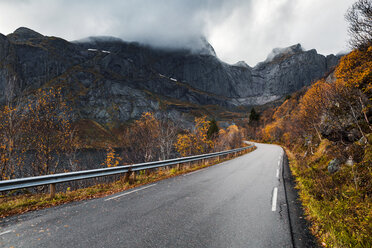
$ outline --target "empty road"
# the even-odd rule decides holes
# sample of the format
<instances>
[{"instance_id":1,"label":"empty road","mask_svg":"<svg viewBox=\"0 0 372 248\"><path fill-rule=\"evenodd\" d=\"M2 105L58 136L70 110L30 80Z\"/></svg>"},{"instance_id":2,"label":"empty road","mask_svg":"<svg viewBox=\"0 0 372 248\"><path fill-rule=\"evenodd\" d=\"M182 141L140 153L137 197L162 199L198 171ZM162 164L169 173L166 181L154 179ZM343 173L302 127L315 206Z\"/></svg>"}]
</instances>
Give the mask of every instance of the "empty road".
<instances>
[{"instance_id":1,"label":"empty road","mask_svg":"<svg viewBox=\"0 0 372 248\"><path fill-rule=\"evenodd\" d=\"M140 247L284 247L292 247L286 200L281 176L283 151L280 146L257 144L257 150L229 161L194 172L136 188L102 198L74 203L3 219L0 225L0 247Z\"/></svg>"}]
</instances>

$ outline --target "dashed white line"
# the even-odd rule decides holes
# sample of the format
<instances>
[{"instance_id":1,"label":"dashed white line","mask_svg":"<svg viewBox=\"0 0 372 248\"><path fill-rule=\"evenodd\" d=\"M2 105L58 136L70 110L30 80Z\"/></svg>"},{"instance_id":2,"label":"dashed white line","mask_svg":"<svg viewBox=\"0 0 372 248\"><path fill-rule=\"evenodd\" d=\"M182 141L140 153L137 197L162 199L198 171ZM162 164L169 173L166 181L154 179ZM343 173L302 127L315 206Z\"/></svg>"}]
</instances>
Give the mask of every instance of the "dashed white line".
<instances>
[{"instance_id":1,"label":"dashed white line","mask_svg":"<svg viewBox=\"0 0 372 248\"><path fill-rule=\"evenodd\" d=\"M278 189L279 188L275 187L273 192L272 203L272 211L276 211L276 207L277 197Z\"/></svg>"},{"instance_id":2,"label":"dashed white line","mask_svg":"<svg viewBox=\"0 0 372 248\"><path fill-rule=\"evenodd\" d=\"M148 186L147 186L137 189L133 190L129 192L124 193L110 198L103 200L106 201L118 198L129 194L143 190L147 188L149 188L154 186L157 184L153 184Z\"/></svg>"},{"instance_id":3,"label":"dashed white line","mask_svg":"<svg viewBox=\"0 0 372 248\"><path fill-rule=\"evenodd\" d=\"M10 230L0 233L0 236L4 234L12 232L14 230Z\"/></svg>"},{"instance_id":4,"label":"dashed white line","mask_svg":"<svg viewBox=\"0 0 372 248\"><path fill-rule=\"evenodd\" d=\"M201 169L194 171L183 175L186 176L196 173L200 172L206 169Z\"/></svg>"},{"instance_id":5,"label":"dashed white line","mask_svg":"<svg viewBox=\"0 0 372 248\"><path fill-rule=\"evenodd\" d=\"M276 171L276 177L279 178L279 167Z\"/></svg>"}]
</instances>

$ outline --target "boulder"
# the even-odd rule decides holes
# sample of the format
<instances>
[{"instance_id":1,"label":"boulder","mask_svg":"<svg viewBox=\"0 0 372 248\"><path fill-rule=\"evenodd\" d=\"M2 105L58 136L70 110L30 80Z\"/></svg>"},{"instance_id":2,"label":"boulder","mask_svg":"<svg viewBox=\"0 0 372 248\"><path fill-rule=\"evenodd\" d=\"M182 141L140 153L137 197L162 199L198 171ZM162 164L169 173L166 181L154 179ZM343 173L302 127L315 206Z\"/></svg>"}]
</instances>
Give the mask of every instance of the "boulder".
<instances>
[{"instance_id":1,"label":"boulder","mask_svg":"<svg viewBox=\"0 0 372 248\"><path fill-rule=\"evenodd\" d=\"M336 158L334 159L332 159L329 163L327 168L329 172L330 173L332 174L336 172L340 169L340 161Z\"/></svg>"}]
</instances>

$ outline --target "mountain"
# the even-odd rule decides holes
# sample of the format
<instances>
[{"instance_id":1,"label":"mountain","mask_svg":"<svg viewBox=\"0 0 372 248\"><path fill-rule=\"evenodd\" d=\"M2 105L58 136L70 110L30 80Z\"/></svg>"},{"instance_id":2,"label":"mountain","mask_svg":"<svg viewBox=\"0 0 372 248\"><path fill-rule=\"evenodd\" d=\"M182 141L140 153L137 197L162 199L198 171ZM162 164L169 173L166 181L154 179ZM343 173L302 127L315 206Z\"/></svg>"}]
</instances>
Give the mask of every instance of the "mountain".
<instances>
[{"instance_id":1,"label":"mountain","mask_svg":"<svg viewBox=\"0 0 372 248\"><path fill-rule=\"evenodd\" d=\"M69 42L61 38L45 36L22 26L7 36L0 34L0 103L4 103L8 85L6 80L13 77L16 94L31 92L36 89L53 85L62 86L66 95L72 102L79 119L92 119L101 123L122 122L138 117L143 111L157 111L164 108L179 114L185 113L210 106L228 111L236 111L242 107L263 104L280 98L297 90L321 77L338 63L339 57L332 55L324 56L319 54L314 50L304 51L300 44L283 49L274 49L267 59L252 68L242 61L232 65L225 63L218 58L213 48L204 38L200 39L200 48L193 50L182 49L172 50L161 48L154 48L134 42L126 42L116 37L90 37L83 40Z\"/></svg>"}]
</instances>

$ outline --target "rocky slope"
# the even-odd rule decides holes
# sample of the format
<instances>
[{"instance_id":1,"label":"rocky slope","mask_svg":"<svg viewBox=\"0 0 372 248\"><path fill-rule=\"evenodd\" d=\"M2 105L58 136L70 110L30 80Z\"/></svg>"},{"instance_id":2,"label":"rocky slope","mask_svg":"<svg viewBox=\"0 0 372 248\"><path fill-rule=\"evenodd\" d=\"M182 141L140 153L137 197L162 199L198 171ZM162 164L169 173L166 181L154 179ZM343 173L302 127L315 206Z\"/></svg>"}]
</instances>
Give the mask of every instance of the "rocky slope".
<instances>
[{"instance_id":1,"label":"rocky slope","mask_svg":"<svg viewBox=\"0 0 372 248\"><path fill-rule=\"evenodd\" d=\"M299 44L283 49L274 49L267 60L252 68L241 61L234 65L230 65L219 60L210 44L203 39L204 48L197 51L156 49L136 43L129 43L113 37L93 37L78 41L71 42L55 37L48 37L26 28L20 28L6 36L0 34L0 102L4 104L7 93L9 96L9 78L17 95L26 93L43 86L59 85L64 87L64 91L72 102L79 118L96 120L101 123L122 122L137 117L144 111L156 111L163 108L179 113L185 112L205 106L215 105L223 109L233 110L239 107L263 104L277 99L293 92L321 77L338 63L338 57L331 55L325 57L314 50L304 51Z\"/></svg>"}]
</instances>

